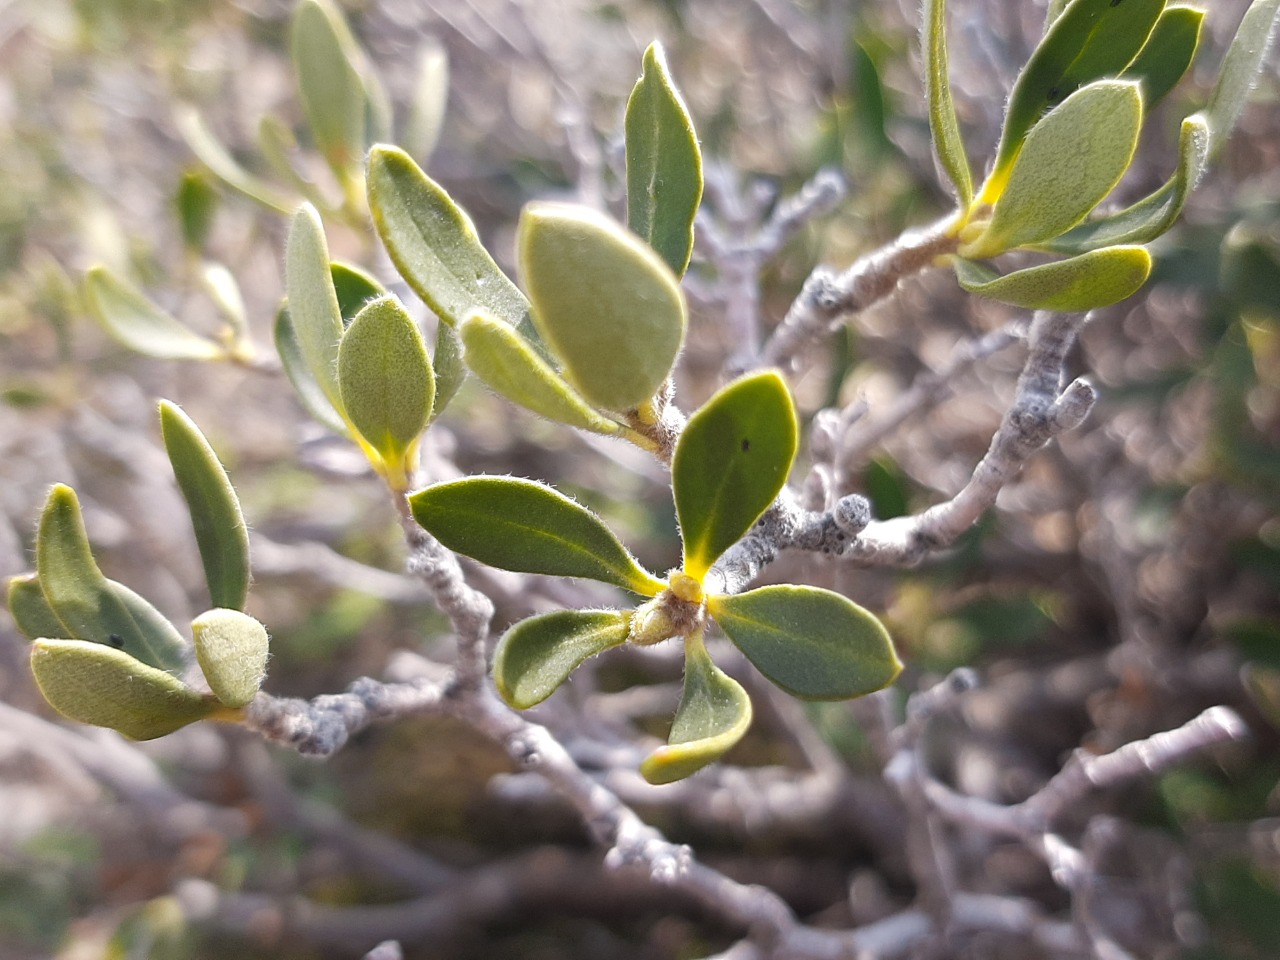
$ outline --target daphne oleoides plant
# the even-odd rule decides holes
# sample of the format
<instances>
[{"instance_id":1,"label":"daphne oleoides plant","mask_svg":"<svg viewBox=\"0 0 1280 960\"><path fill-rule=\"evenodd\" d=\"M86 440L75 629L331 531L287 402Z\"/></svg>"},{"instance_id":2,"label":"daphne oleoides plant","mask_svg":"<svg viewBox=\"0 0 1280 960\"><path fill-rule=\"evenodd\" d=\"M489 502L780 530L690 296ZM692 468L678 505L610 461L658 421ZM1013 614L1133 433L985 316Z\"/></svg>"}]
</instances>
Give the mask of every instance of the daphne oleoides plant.
<instances>
[{"instance_id":1,"label":"daphne oleoides plant","mask_svg":"<svg viewBox=\"0 0 1280 960\"><path fill-rule=\"evenodd\" d=\"M656 45L649 49L625 115L627 224L591 208L559 203L531 203L519 218L514 282L481 242L469 217L404 149L374 142L387 132L381 95L340 16L319 0L303 0L295 16L292 48L311 134L343 190L336 204L301 181L285 252L287 298L273 332L282 367L311 414L358 445L403 510L443 546L499 569L600 580L643 599L625 609L558 610L516 623L499 640L492 669L498 692L521 710L543 701L587 658L623 644L683 643L686 681L668 741L641 768L651 782L676 781L718 758L744 735L752 716L745 690L710 660L704 635L713 622L765 677L797 698L857 698L892 683L902 665L876 616L834 592L793 583L731 590L715 568L783 493L799 444L798 418L788 388L778 372L753 372L727 385L685 422L671 381L689 322L680 280L691 259L703 166L692 122ZM1071 312L1113 303L1137 291L1151 271L1146 244L1167 231L1234 123L1263 60L1280 0L1254 0L1227 55L1208 107L1183 121L1178 167L1163 188L1119 212L1095 213L1130 168L1145 116L1187 70L1198 48L1202 11L1150 0L1080 0L1052 6L1044 36L1011 90L999 145L985 180L975 186L948 84L944 2L925 7L926 90L935 149L959 203L931 239L929 262L950 262L965 289L1022 307ZM167 632L166 660L121 625L129 601L93 567L68 490L52 496L38 541L74 545L38 550L37 572L11 587L11 606L36 644L33 663L47 697L67 714L146 737L206 716L234 719L261 682L240 675L230 696L215 664L238 657L199 657L212 696L191 687L182 638ZM469 372L499 396L559 424L632 442L668 466L683 543L682 565L661 578L645 570L594 514L543 484L507 477L468 477L415 490L419 441ZM201 360L235 356L237 339L204 342L108 274L89 276L90 303L124 343L155 355ZM323 216L362 221L366 213L400 275L440 320L433 353L404 304L369 272L330 260ZM110 712L123 686L100 678L130 676L132 669L179 705L171 718L137 727ZM212 172L246 194L264 193L224 163L189 119L187 137ZM999 275L987 263L1008 253L1064 257ZM200 507L205 530L241 523L223 507ZM219 619L216 631L194 628L195 643L230 632ZM70 707L93 689L93 712ZM89 593L72 602L64 597L66 583ZM244 603L215 599L214 607L239 612Z\"/></svg>"}]
</instances>

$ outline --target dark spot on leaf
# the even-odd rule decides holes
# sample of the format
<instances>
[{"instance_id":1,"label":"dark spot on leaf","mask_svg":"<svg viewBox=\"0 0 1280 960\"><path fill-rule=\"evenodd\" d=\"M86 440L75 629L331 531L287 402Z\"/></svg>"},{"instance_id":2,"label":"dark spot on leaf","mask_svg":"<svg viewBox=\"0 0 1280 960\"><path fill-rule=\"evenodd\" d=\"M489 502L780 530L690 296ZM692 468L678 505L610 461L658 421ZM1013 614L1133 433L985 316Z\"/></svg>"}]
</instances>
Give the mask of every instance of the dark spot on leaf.
<instances>
[{"instance_id":1,"label":"dark spot on leaf","mask_svg":"<svg viewBox=\"0 0 1280 960\"><path fill-rule=\"evenodd\" d=\"M1055 86L1048 93L1048 99L1055 102L1061 98L1061 93L1059 88Z\"/></svg>"},{"instance_id":2,"label":"dark spot on leaf","mask_svg":"<svg viewBox=\"0 0 1280 960\"><path fill-rule=\"evenodd\" d=\"M1117 7L1122 3L1122 0L1110 0L1110 5L1112 8Z\"/></svg>"},{"instance_id":3,"label":"dark spot on leaf","mask_svg":"<svg viewBox=\"0 0 1280 960\"><path fill-rule=\"evenodd\" d=\"M115 648L120 649L124 647L124 639L119 635L114 633L109 635L108 639L108 643Z\"/></svg>"},{"instance_id":4,"label":"dark spot on leaf","mask_svg":"<svg viewBox=\"0 0 1280 960\"><path fill-rule=\"evenodd\" d=\"M741 442L741 451L745 452L749 451L750 447L750 441L744 438Z\"/></svg>"}]
</instances>

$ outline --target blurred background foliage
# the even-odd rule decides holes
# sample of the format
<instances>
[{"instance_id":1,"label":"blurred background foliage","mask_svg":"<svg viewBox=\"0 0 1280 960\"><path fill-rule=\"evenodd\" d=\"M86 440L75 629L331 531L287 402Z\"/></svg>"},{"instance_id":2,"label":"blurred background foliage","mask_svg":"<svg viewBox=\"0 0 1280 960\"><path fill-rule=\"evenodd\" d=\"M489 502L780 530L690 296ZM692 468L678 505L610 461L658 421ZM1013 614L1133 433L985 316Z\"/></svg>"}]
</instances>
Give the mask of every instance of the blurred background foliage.
<instances>
[{"instance_id":1,"label":"blurred background foliage","mask_svg":"<svg viewBox=\"0 0 1280 960\"><path fill-rule=\"evenodd\" d=\"M1250 741L1098 804L1148 830L1142 860L1165 850L1192 874L1205 929L1178 933L1198 960L1260 960L1280 954L1280 271L1280 81L1268 70L1228 152L1192 200L1183 224L1156 246L1157 270L1144 294L1098 314L1073 361L1101 387L1102 402L1086 426L1040 456L955 550L914 572L865 571L789 556L767 576L836 587L885 614L909 667L907 687L962 664L987 678L957 727L939 732L937 765L964 791L1012 802L1032 792L1078 743L1098 752L1182 722L1214 702L1241 709L1254 733ZM338 189L308 143L287 55L289 0L0 0L0 575L28 568L33 521L51 481L75 482L103 565L180 621L198 610L199 570L153 423L152 397L178 400L204 428L229 466L256 534L253 612L273 630L270 692L306 696L338 690L357 675L382 673L397 650L448 651L447 623L397 571L402 550L394 518L358 454L308 421L273 369L148 361L115 344L89 319L79 291L84 269L105 262L198 330L215 331L218 314L200 285L202 263L223 262L240 282L252 336L270 357L270 324L282 291L283 218L221 187L193 158L174 121L180 104L193 104L247 170L273 178L256 136L262 116L276 115L299 141L295 159L324 192ZM737 229L824 168L838 168L851 190L836 212L802 231L761 275L765 315L780 318L815 262L841 264L948 210L931 158L917 59L916 1L488 0L416 4L363 0L343 7L403 118L426 37L448 50L451 77L444 131L428 168L466 208L506 267L518 208L530 198L580 196L620 204L621 111L648 41L661 36L711 162L710 215ZM525 852L552 875L581 859L586 878L600 873L579 824L545 795L521 793L501 754L463 729L423 720L371 731L329 765L312 764L204 725L147 747L176 784L206 804L243 813L251 829L236 839L210 829L152 830L144 809L0 729L0 952L7 958L321 957L359 953L276 940L267 920L230 935L186 923L167 896L181 878L341 905L384 903L397 896L289 818L289 804L323 804L455 865ZM487 395L472 382L429 437L428 473L503 471L548 480L597 509L653 569L674 564L679 548L668 492L644 458L542 422ZM819 837L715 830L675 802L644 805L640 811L730 875L774 884L803 916L847 923L903 896L904 866L846 811ZM924 372L943 366L957 342L1005 324L1010 310L960 295L947 275L916 281L843 332L794 384L803 412L862 403L873 417ZM724 945L724 933L650 889L596 899L567 890L408 949L409 956L697 957ZM961 486L998 423L1021 361L1008 350L960 372L928 411L893 431L844 479L887 517L920 510ZM953 78L972 156L990 154L1006 92L1043 20L1042 4L1008 0L954 0ZM1244 4L1214 3L1208 57L1161 111L1123 190L1135 198L1158 185L1172 166L1178 119L1201 102ZM686 410L708 396L732 341L714 296L715 266L696 252L689 289L695 312L678 393ZM589 689L618 695L640 683L624 708L659 734L680 671L676 661L621 652L597 668ZM868 783L877 779L857 704L812 707L812 725ZM1051 882L1022 856L997 849L984 859L981 887L1055 901ZM0 701L41 715L16 630L0 614ZM793 746L771 737L768 712L729 760L746 765L797 764ZM394 277L368 232L332 223L334 254ZM530 611L497 574L476 572L498 601L500 626ZM209 228L179 218L178 196Z\"/></svg>"}]
</instances>

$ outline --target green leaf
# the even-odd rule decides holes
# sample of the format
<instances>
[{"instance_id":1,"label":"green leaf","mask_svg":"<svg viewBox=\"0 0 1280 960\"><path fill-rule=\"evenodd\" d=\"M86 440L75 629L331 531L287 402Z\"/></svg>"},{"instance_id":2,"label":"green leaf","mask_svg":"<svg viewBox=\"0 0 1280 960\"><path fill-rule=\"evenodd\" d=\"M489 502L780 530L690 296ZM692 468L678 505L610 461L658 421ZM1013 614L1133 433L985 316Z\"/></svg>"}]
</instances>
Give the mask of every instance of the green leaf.
<instances>
[{"instance_id":1,"label":"green leaf","mask_svg":"<svg viewBox=\"0 0 1280 960\"><path fill-rule=\"evenodd\" d=\"M39 689L50 705L62 715L74 721L111 728L135 740L154 739L217 713L220 706L211 698L204 698L164 671L145 665L123 651L99 644L77 640L37 639L31 647L31 667Z\"/></svg>"},{"instance_id":2,"label":"green leaf","mask_svg":"<svg viewBox=\"0 0 1280 960\"><path fill-rule=\"evenodd\" d=\"M1002 193L1010 169L1027 135L1046 110L1097 78L1121 73L1141 50L1165 5L1165 0L1073 0L1053 23L1019 75L1011 93L995 164L979 199L991 203Z\"/></svg>"},{"instance_id":3,"label":"green leaf","mask_svg":"<svg viewBox=\"0 0 1280 960\"><path fill-rule=\"evenodd\" d=\"M202 171L198 169L191 169L183 172L174 201L178 214L185 245L192 251L200 251L206 243L219 202L218 194Z\"/></svg>"},{"instance_id":4,"label":"green leaf","mask_svg":"<svg viewBox=\"0 0 1280 960\"><path fill-rule=\"evenodd\" d=\"M431 486L409 497L413 514L418 523L448 548L493 567L520 572L596 579L651 597L668 586L645 571L595 514L544 484L512 477L472 476Z\"/></svg>"},{"instance_id":5,"label":"green leaf","mask_svg":"<svg viewBox=\"0 0 1280 960\"><path fill-rule=\"evenodd\" d=\"M387 295L386 290L376 279L359 267L339 261L330 262L330 273L344 327L349 325L364 306L371 301Z\"/></svg>"},{"instance_id":6,"label":"green leaf","mask_svg":"<svg viewBox=\"0 0 1280 960\"><path fill-rule=\"evenodd\" d=\"M46 601L36 574L29 573L12 577L8 580L7 601L9 610L20 632L29 640L40 638L57 638L66 631Z\"/></svg>"},{"instance_id":7,"label":"green leaf","mask_svg":"<svg viewBox=\"0 0 1280 960\"><path fill-rule=\"evenodd\" d=\"M660 785L684 779L720 757L743 738L752 721L752 705L744 689L735 681L717 668L707 653L701 632L685 640L685 672L682 698L670 732L668 745L653 752L641 765L641 773L651 784Z\"/></svg>"},{"instance_id":8,"label":"green leaf","mask_svg":"<svg viewBox=\"0 0 1280 960\"><path fill-rule=\"evenodd\" d=\"M160 401L159 408L163 440L178 483L188 506L213 606L243 610L247 597L250 579L249 542L248 533L236 493L219 459L195 423L175 405L167 401Z\"/></svg>"},{"instance_id":9,"label":"green leaf","mask_svg":"<svg viewBox=\"0 0 1280 960\"><path fill-rule=\"evenodd\" d=\"M309 414L326 427L343 436L349 436L351 430L325 394L308 366L294 328L287 301L278 310L273 330L274 343L284 371L300 401Z\"/></svg>"},{"instance_id":10,"label":"green leaf","mask_svg":"<svg viewBox=\"0 0 1280 960\"><path fill-rule=\"evenodd\" d=\"M925 88L929 111L929 119L932 141L941 166L954 187L961 209L967 209L972 201L974 193L972 174L960 130L951 91L945 17L946 0L925 0L923 23L923 41L925 64Z\"/></svg>"},{"instance_id":11,"label":"green leaf","mask_svg":"<svg viewBox=\"0 0 1280 960\"><path fill-rule=\"evenodd\" d=\"M65 629L63 636L113 646L142 662L178 676L185 667L185 650L172 644L172 634L156 632L145 620L141 624L134 613L138 606L120 593L121 589L103 576L92 556L76 495L70 487L58 484L52 488L41 516L36 538L37 574L48 605Z\"/></svg>"},{"instance_id":12,"label":"green leaf","mask_svg":"<svg viewBox=\"0 0 1280 960\"><path fill-rule=\"evenodd\" d=\"M450 326L443 322L438 322L432 364L436 385L436 393L433 408L432 419L437 419L459 390L467 376L467 369L463 362L463 345L458 333Z\"/></svg>"},{"instance_id":13,"label":"green leaf","mask_svg":"<svg viewBox=\"0 0 1280 960\"><path fill-rule=\"evenodd\" d=\"M529 302L497 265L481 243L469 218L439 185L432 181L403 150L380 144L370 151L367 177L370 207L376 229L397 269L414 290L446 324L456 325L474 309L481 309L522 329L529 327Z\"/></svg>"},{"instance_id":14,"label":"green leaf","mask_svg":"<svg viewBox=\"0 0 1280 960\"><path fill-rule=\"evenodd\" d=\"M86 300L93 314L110 335L125 346L142 354L163 359L182 359L205 360L226 358L227 352L221 345L192 331L153 303L136 289L100 265L88 270L85 285Z\"/></svg>"},{"instance_id":15,"label":"green leaf","mask_svg":"<svg viewBox=\"0 0 1280 960\"><path fill-rule=\"evenodd\" d=\"M388 296L369 302L356 316L342 339L338 357L338 371L343 407L352 425L388 465L401 463L417 443L430 418L435 390L434 376L423 338L417 325L394 296Z\"/></svg>"},{"instance_id":16,"label":"green leaf","mask_svg":"<svg viewBox=\"0 0 1280 960\"><path fill-rule=\"evenodd\" d=\"M258 692L265 677L269 650L269 638L265 627L254 618L238 610L213 608L191 621L197 662L214 695L225 705L235 708L246 706Z\"/></svg>"},{"instance_id":17,"label":"green leaf","mask_svg":"<svg viewBox=\"0 0 1280 960\"><path fill-rule=\"evenodd\" d=\"M1162 12L1144 47L1121 75L1120 79L1140 81L1142 85L1144 108L1147 113L1175 87L1192 64L1199 45L1205 13L1202 9L1185 6L1169 6Z\"/></svg>"},{"instance_id":18,"label":"green leaf","mask_svg":"<svg viewBox=\"0 0 1280 960\"><path fill-rule=\"evenodd\" d=\"M1212 135L1211 156L1218 153L1234 128L1244 107L1249 93L1258 79L1275 33L1280 9L1280 0L1255 0L1246 11L1221 66L1217 83L1205 111Z\"/></svg>"},{"instance_id":19,"label":"green leaf","mask_svg":"<svg viewBox=\"0 0 1280 960\"><path fill-rule=\"evenodd\" d=\"M985 297L1028 309L1043 309L1064 312L1081 312L1115 303L1133 294L1142 286L1151 270L1151 257L1144 247L1136 246L1114 246L1093 251L1070 259L1049 263L1000 276L978 264L957 258L954 265L960 285L968 291Z\"/></svg>"},{"instance_id":20,"label":"green leaf","mask_svg":"<svg viewBox=\"0 0 1280 960\"><path fill-rule=\"evenodd\" d=\"M506 323L481 313L474 313L463 321L459 329L465 349L465 363L490 389L526 409L560 423L604 434L618 433L619 425L596 412Z\"/></svg>"},{"instance_id":21,"label":"green leaf","mask_svg":"<svg viewBox=\"0 0 1280 960\"><path fill-rule=\"evenodd\" d=\"M226 331L236 343L242 343L247 330L247 315L240 287L229 269L220 263L208 262L202 264L199 273L200 285L213 303L219 314L226 323Z\"/></svg>"},{"instance_id":22,"label":"green leaf","mask_svg":"<svg viewBox=\"0 0 1280 960\"><path fill-rule=\"evenodd\" d=\"M1080 222L1116 186L1132 160L1142 123L1143 110L1139 83L1127 81L1099 81L1077 90L1032 129L1014 163L1005 189L996 202L989 225L979 237L961 248L962 256L980 260L1006 250L1055 238Z\"/></svg>"},{"instance_id":23,"label":"green leaf","mask_svg":"<svg viewBox=\"0 0 1280 960\"><path fill-rule=\"evenodd\" d=\"M121 603L145 637L147 649L162 651L163 662L160 666L165 671L180 678L185 673L190 659L191 645L174 624L148 601L125 585L116 581L107 579L107 587ZM116 646L108 635L106 643ZM128 653L130 648L127 642L123 648ZM79 638L91 641L96 638ZM135 659L143 659L135 654Z\"/></svg>"},{"instance_id":24,"label":"green leaf","mask_svg":"<svg viewBox=\"0 0 1280 960\"><path fill-rule=\"evenodd\" d=\"M341 14L326 0L300 0L293 14L290 41L291 54L297 75L299 93L311 132L320 151L332 168L342 176L360 163L365 151L367 92L356 63L358 48Z\"/></svg>"},{"instance_id":25,"label":"green leaf","mask_svg":"<svg viewBox=\"0 0 1280 960\"><path fill-rule=\"evenodd\" d=\"M344 331L341 310L334 287L327 244L320 216L311 204L303 204L293 217L286 246L286 284L291 322L299 352L313 379L335 410L343 411L337 372L338 347Z\"/></svg>"},{"instance_id":26,"label":"green leaf","mask_svg":"<svg viewBox=\"0 0 1280 960\"><path fill-rule=\"evenodd\" d=\"M429 37L420 48L417 77L414 85L404 132L401 141L407 151L425 164L433 153L438 143L447 107L449 76L447 52L444 45Z\"/></svg>"},{"instance_id":27,"label":"green leaf","mask_svg":"<svg viewBox=\"0 0 1280 960\"><path fill-rule=\"evenodd\" d=\"M629 97L625 118L626 171L629 227L655 250L677 276L683 275L688 265L694 243L694 220L703 192L702 159L692 119L670 75L661 46L655 41L644 53L642 75Z\"/></svg>"},{"instance_id":28,"label":"green leaf","mask_svg":"<svg viewBox=\"0 0 1280 960\"><path fill-rule=\"evenodd\" d=\"M798 427L795 408L788 388L779 373L768 371L743 377L721 389L690 418L677 443L672 464L672 479L675 502L684 544L684 573L700 581L724 551L740 539L777 497L786 482L797 451Z\"/></svg>"},{"instance_id":29,"label":"green leaf","mask_svg":"<svg viewBox=\"0 0 1280 960\"><path fill-rule=\"evenodd\" d=\"M1087 221L1055 239L1039 246L1045 250L1064 253L1079 253L1122 244L1138 244L1150 242L1170 229L1180 214L1190 193L1207 169L1211 140L1209 126L1203 112L1185 118L1181 126L1178 166L1169 181L1140 201L1112 214Z\"/></svg>"},{"instance_id":30,"label":"green leaf","mask_svg":"<svg viewBox=\"0 0 1280 960\"><path fill-rule=\"evenodd\" d=\"M708 611L730 639L768 680L797 697L809 700L839 700L863 696L892 684L902 668L887 631L874 615L840 594L810 586L775 585L763 587L735 596L711 596L708 601Z\"/></svg>"},{"instance_id":31,"label":"green leaf","mask_svg":"<svg viewBox=\"0 0 1280 960\"><path fill-rule=\"evenodd\" d=\"M517 241L520 275L533 305L534 322L542 338L563 363L566 378L590 404L608 410L626 410L650 401L666 380L683 342L686 322L685 304L675 275L650 248L614 221L585 207L554 203L528 204L520 218Z\"/></svg>"},{"instance_id":32,"label":"green leaf","mask_svg":"<svg viewBox=\"0 0 1280 960\"><path fill-rule=\"evenodd\" d=\"M253 200L286 215L292 211L295 200L246 170L236 161L227 149L210 131L198 111L194 107L183 106L175 114L175 123L179 133L200 162L227 185Z\"/></svg>"},{"instance_id":33,"label":"green leaf","mask_svg":"<svg viewBox=\"0 0 1280 960\"><path fill-rule=\"evenodd\" d=\"M604 610L560 610L524 619L512 626L500 639L494 654L493 675L499 693L506 702L516 709L527 709L545 700L588 658L624 643L627 639L630 622L630 613Z\"/></svg>"}]
</instances>

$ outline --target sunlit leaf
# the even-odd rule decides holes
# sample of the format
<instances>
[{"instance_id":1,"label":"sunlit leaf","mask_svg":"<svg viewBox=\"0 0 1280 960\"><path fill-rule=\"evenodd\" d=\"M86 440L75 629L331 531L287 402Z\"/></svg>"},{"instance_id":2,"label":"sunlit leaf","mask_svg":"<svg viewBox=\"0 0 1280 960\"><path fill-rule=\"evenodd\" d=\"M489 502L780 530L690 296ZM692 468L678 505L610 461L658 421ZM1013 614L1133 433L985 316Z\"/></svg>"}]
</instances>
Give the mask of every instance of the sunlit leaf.
<instances>
[{"instance_id":1,"label":"sunlit leaf","mask_svg":"<svg viewBox=\"0 0 1280 960\"><path fill-rule=\"evenodd\" d=\"M685 671L682 698L670 731L668 745L655 750L641 765L641 774L651 783L660 785L683 779L716 760L742 739L753 720L751 702L742 686L718 669L708 655L700 632L685 639Z\"/></svg>"},{"instance_id":2,"label":"sunlit leaf","mask_svg":"<svg viewBox=\"0 0 1280 960\"><path fill-rule=\"evenodd\" d=\"M703 192L702 159L691 117L669 73L661 47L656 41L644 52L643 73L629 97L625 118L625 131L628 221L630 229L647 242L679 277L687 268L694 243L694 220Z\"/></svg>"},{"instance_id":3,"label":"sunlit leaf","mask_svg":"<svg viewBox=\"0 0 1280 960\"><path fill-rule=\"evenodd\" d=\"M184 106L175 112L175 124L180 134L197 158L216 176L229 186L252 199L283 214L291 213L295 202L292 198L245 170L232 156L225 146L211 133L196 108Z\"/></svg>"},{"instance_id":4,"label":"sunlit leaf","mask_svg":"<svg viewBox=\"0 0 1280 960\"><path fill-rule=\"evenodd\" d=\"M618 424L602 416L586 403L520 336L510 325L481 313L473 313L459 327L467 366L492 390L521 406L549 419L579 428L607 434L619 432Z\"/></svg>"},{"instance_id":5,"label":"sunlit leaf","mask_svg":"<svg viewBox=\"0 0 1280 960\"><path fill-rule=\"evenodd\" d=\"M1203 9L1185 6L1170 6L1163 11L1143 48L1121 75L1120 79L1141 81L1144 108L1147 113L1173 89L1189 68L1194 59L1199 44L1205 13Z\"/></svg>"},{"instance_id":6,"label":"sunlit leaf","mask_svg":"<svg viewBox=\"0 0 1280 960\"><path fill-rule=\"evenodd\" d=\"M344 172L359 164L365 152L367 96L365 86L355 62L358 55L354 38L338 10L325 0L300 0L294 10L291 28L290 49L298 80L298 90L311 132L321 153L335 171Z\"/></svg>"},{"instance_id":7,"label":"sunlit leaf","mask_svg":"<svg viewBox=\"0 0 1280 960\"><path fill-rule=\"evenodd\" d=\"M433 406L432 419L437 419L451 401L466 379L467 369L463 362L463 344L457 332L446 323L438 321L432 363L436 386L436 394Z\"/></svg>"},{"instance_id":8,"label":"sunlit leaf","mask_svg":"<svg viewBox=\"0 0 1280 960\"><path fill-rule=\"evenodd\" d=\"M319 213L309 204L303 204L293 217L286 246L286 284L290 319L300 355L315 382L333 407L339 411L343 410L337 374L338 347L344 331L341 311L334 287L327 244Z\"/></svg>"},{"instance_id":9,"label":"sunlit leaf","mask_svg":"<svg viewBox=\"0 0 1280 960\"><path fill-rule=\"evenodd\" d=\"M250 576L248 533L236 493L219 459L195 423L174 404L162 400L159 407L163 440L178 483L189 509L213 606L243 610L247 598Z\"/></svg>"},{"instance_id":10,"label":"sunlit leaf","mask_svg":"<svg viewBox=\"0 0 1280 960\"><path fill-rule=\"evenodd\" d=\"M1006 187L995 204L989 227L974 241L961 248L961 255L979 260L1009 249L1053 239L1080 222L1118 183L1132 160L1142 123L1142 99L1138 83L1125 81L1099 81L1077 90L1032 129L1014 163Z\"/></svg>"},{"instance_id":11,"label":"sunlit leaf","mask_svg":"<svg viewBox=\"0 0 1280 960\"><path fill-rule=\"evenodd\" d=\"M1205 112L1212 136L1211 157L1218 153L1230 135L1260 74L1275 35L1280 6L1280 0L1255 0L1246 11L1239 27L1220 68L1218 79Z\"/></svg>"},{"instance_id":12,"label":"sunlit leaf","mask_svg":"<svg viewBox=\"0 0 1280 960\"><path fill-rule=\"evenodd\" d=\"M768 371L743 377L720 390L690 418L676 445L672 467L673 491L684 544L684 573L700 581L718 557L743 536L778 495L786 481L797 451L798 427L794 404L784 380L776 372Z\"/></svg>"},{"instance_id":13,"label":"sunlit leaf","mask_svg":"<svg viewBox=\"0 0 1280 960\"><path fill-rule=\"evenodd\" d=\"M559 610L525 619L512 626L499 641L494 655L493 674L498 691L506 702L517 709L528 709L549 697L581 663L590 657L624 643L628 636L630 613L604 610Z\"/></svg>"},{"instance_id":14,"label":"sunlit leaf","mask_svg":"<svg viewBox=\"0 0 1280 960\"><path fill-rule=\"evenodd\" d=\"M102 574L92 556L76 495L70 487L57 484L51 491L41 516L36 538L37 574L49 606L64 628L63 636L117 647L140 662L179 675L185 666L185 650L173 647L171 635L157 633L138 621L118 590Z\"/></svg>"},{"instance_id":15,"label":"sunlit leaf","mask_svg":"<svg viewBox=\"0 0 1280 960\"><path fill-rule=\"evenodd\" d=\"M810 586L773 585L760 588L735 596L712 596L708 601L708 611L724 632L767 679L793 695L808 700L840 700L866 695L893 683L902 668L886 629L874 615L840 594Z\"/></svg>"},{"instance_id":16,"label":"sunlit leaf","mask_svg":"<svg viewBox=\"0 0 1280 960\"><path fill-rule=\"evenodd\" d=\"M652 597L667 585L646 572L595 514L544 484L512 477L473 476L434 485L410 496L414 519L445 546L490 566L513 571L595 579Z\"/></svg>"},{"instance_id":17,"label":"sunlit leaf","mask_svg":"<svg viewBox=\"0 0 1280 960\"><path fill-rule=\"evenodd\" d=\"M369 302L355 317L342 339L338 357L338 376L344 410L351 423L387 464L400 463L415 445L430 419L435 390L434 376L424 340L417 325L394 297L388 296Z\"/></svg>"},{"instance_id":18,"label":"sunlit leaf","mask_svg":"<svg viewBox=\"0 0 1280 960\"><path fill-rule=\"evenodd\" d=\"M131 349L143 354L164 359L188 359L205 360L226 358L227 352L221 345L194 332L154 304L136 289L100 265L88 271L85 284L86 301L94 315L112 337Z\"/></svg>"},{"instance_id":19,"label":"sunlit leaf","mask_svg":"<svg viewBox=\"0 0 1280 960\"><path fill-rule=\"evenodd\" d=\"M278 310L273 330L274 343L284 371L303 406L312 417L331 430L343 436L349 435L349 428L318 383L307 364L302 352L286 301Z\"/></svg>"},{"instance_id":20,"label":"sunlit leaf","mask_svg":"<svg viewBox=\"0 0 1280 960\"><path fill-rule=\"evenodd\" d=\"M982 190L980 200L992 203L1003 190L1010 168L1028 133L1044 112L1089 82L1121 73L1141 50L1165 5L1166 0L1073 0L1053 23L1019 75L1011 93L995 164Z\"/></svg>"},{"instance_id":21,"label":"sunlit leaf","mask_svg":"<svg viewBox=\"0 0 1280 960\"><path fill-rule=\"evenodd\" d=\"M449 66L445 46L430 37L422 45L419 52L418 69L404 131L401 142L410 155L416 156L421 163L426 164L438 143L447 107L449 76Z\"/></svg>"},{"instance_id":22,"label":"sunlit leaf","mask_svg":"<svg viewBox=\"0 0 1280 960\"><path fill-rule=\"evenodd\" d=\"M1114 246L1093 251L1073 258L1024 269L1000 277L978 263L957 259L954 265L961 286L970 292L1019 307L1067 312L1080 312L1115 303L1131 295L1141 288L1151 270L1151 257L1144 247L1136 246Z\"/></svg>"},{"instance_id":23,"label":"sunlit leaf","mask_svg":"<svg viewBox=\"0 0 1280 960\"><path fill-rule=\"evenodd\" d=\"M40 637L57 638L66 631L45 598L36 574L29 573L9 578L7 590L7 604L11 615L20 632L30 641Z\"/></svg>"},{"instance_id":24,"label":"sunlit leaf","mask_svg":"<svg viewBox=\"0 0 1280 960\"><path fill-rule=\"evenodd\" d=\"M265 677L269 648L269 638L265 627L255 619L237 610L213 609L202 614L192 622L195 653L200 668L214 695L228 707L242 707L249 703L257 693Z\"/></svg>"},{"instance_id":25,"label":"sunlit leaf","mask_svg":"<svg viewBox=\"0 0 1280 960\"><path fill-rule=\"evenodd\" d=\"M31 668L42 695L60 714L74 721L112 728L137 741L158 738L219 711L219 705L211 698L206 699L168 673L145 664L121 650L91 642L41 638L32 643Z\"/></svg>"},{"instance_id":26,"label":"sunlit leaf","mask_svg":"<svg viewBox=\"0 0 1280 960\"><path fill-rule=\"evenodd\" d=\"M376 229L397 269L414 290L446 324L455 325L474 309L481 309L524 330L529 327L527 300L497 265L481 243L469 218L439 185L432 181L403 150L380 144L370 151L367 177L370 207Z\"/></svg>"},{"instance_id":27,"label":"sunlit leaf","mask_svg":"<svg viewBox=\"0 0 1280 960\"><path fill-rule=\"evenodd\" d=\"M686 321L685 304L675 275L653 250L615 222L589 208L559 203L529 204L521 214L517 238L520 275L533 305L535 324L543 339L564 365L565 377L589 403L606 410L627 410L649 401L666 381L683 342Z\"/></svg>"},{"instance_id":28,"label":"sunlit leaf","mask_svg":"<svg viewBox=\"0 0 1280 960\"><path fill-rule=\"evenodd\" d=\"M933 146L941 166L954 187L961 209L967 208L973 199L974 189L971 169L960 130L951 91L945 17L946 0L925 0L923 19L923 40L925 64L925 88Z\"/></svg>"}]
</instances>

